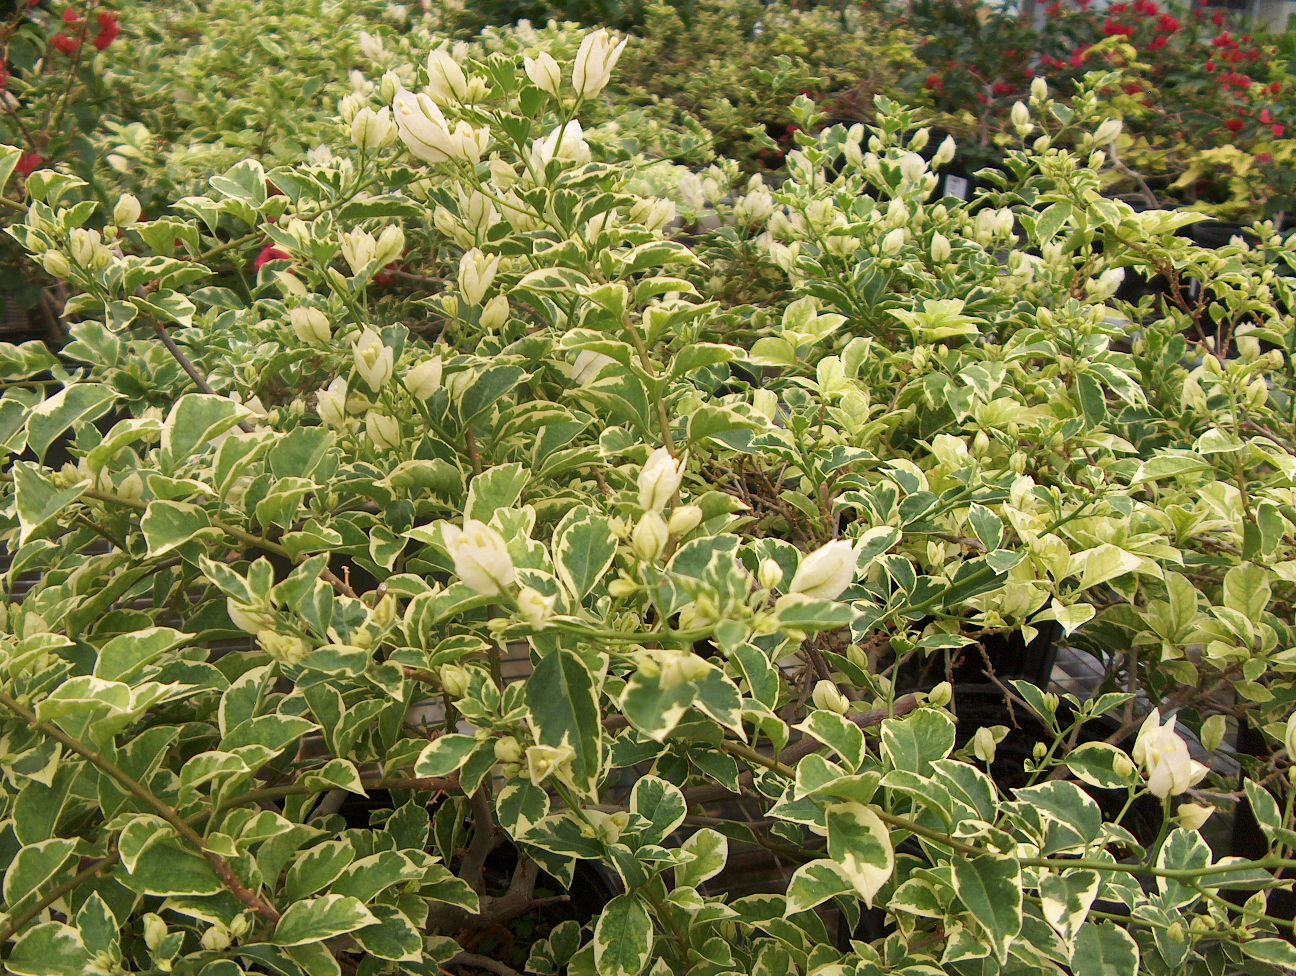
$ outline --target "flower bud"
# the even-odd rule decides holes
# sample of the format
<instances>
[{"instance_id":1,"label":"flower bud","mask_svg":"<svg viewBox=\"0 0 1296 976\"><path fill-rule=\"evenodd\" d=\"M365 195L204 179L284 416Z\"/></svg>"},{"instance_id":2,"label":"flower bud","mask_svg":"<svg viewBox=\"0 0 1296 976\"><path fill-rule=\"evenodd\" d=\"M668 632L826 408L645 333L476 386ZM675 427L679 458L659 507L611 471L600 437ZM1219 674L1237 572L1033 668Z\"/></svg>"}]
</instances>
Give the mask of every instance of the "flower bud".
<instances>
[{"instance_id":1,"label":"flower bud","mask_svg":"<svg viewBox=\"0 0 1296 976\"><path fill-rule=\"evenodd\" d=\"M1116 139L1121 133L1123 126L1121 120L1111 119L1106 119L1098 128L1094 134L1094 143L1098 145L1106 145Z\"/></svg>"},{"instance_id":2,"label":"flower bud","mask_svg":"<svg viewBox=\"0 0 1296 976\"><path fill-rule=\"evenodd\" d=\"M638 476L638 501L641 508L660 512L675 494L682 483L683 473L681 461L673 458L667 448L658 448L650 456Z\"/></svg>"},{"instance_id":3,"label":"flower bud","mask_svg":"<svg viewBox=\"0 0 1296 976\"><path fill-rule=\"evenodd\" d=\"M766 557L759 565L757 578L759 583L765 590L773 590L781 584L784 574L782 566L774 559Z\"/></svg>"},{"instance_id":4,"label":"flower bud","mask_svg":"<svg viewBox=\"0 0 1296 976\"><path fill-rule=\"evenodd\" d=\"M633 531L631 539L631 548L638 557L646 562L654 562L664 551L669 533L668 525L659 512L651 509L640 518Z\"/></svg>"},{"instance_id":5,"label":"flower bud","mask_svg":"<svg viewBox=\"0 0 1296 976\"><path fill-rule=\"evenodd\" d=\"M591 97L603 89L610 79L612 70L629 39L624 37L619 44L613 44L613 39L606 29L600 29L585 35L573 65L572 84L578 96L582 98Z\"/></svg>"},{"instance_id":6,"label":"flower bud","mask_svg":"<svg viewBox=\"0 0 1296 976\"><path fill-rule=\"evenodd\" d=\"M514 736L505 736L497 739L494 744L494 755L498 761L508 763L519 763L523 754L522 746Z\"/></svg>"},{"instance_id":7,"label":"flower bud","mask_svg":"<svg viewBox=\"0 0 1296 976\"><path fill-rule=\"evenodd\" d=\"M527 76L533 84L553 95L558 95L561 83L561 68L557 61L547 52L541 52L536 58L524 57L524 69Z\"/></svg>"},{"instance_id":8,"label":"flower bud","mask_svg":"<svg viewBox=\"0 0 1296 976\"><path fill-rule=\"evenodd\" d=\"M952 699L952 684L948 681L943 681L934 686L928 695L928 703L935 707L943 707L948 704Z\"/></svg>"},{"instance_id":9,"label":"flower bud","mask_svg":"<svg viewBox=\"0 0 1296 976\"><path fill-rule=\"evenodd\" d=\"M396 137L397 129L391 118L389 109L385 107L377 112L366 106L356 112L350 123L350 137L354 145L361 150L367 152L390 145Z\"/></svg>"},{"instance_id":10,"label":"flower bud","mask_svg":"<svg viewBox=\"0 0 1296 976\"><path fill-rule=\"evenodd\" d=\"M228 948L232 941L231 932L222 924L216 921L199 937L202 948L213 951L220 951Z\"/></svg>"},{"instance_id":11,"label":"flower bud","mask_svg":"<svg viewBox=\"0 0 1296 976\"><path fill-rule=\"evenodd\" d=\"M97 258L97 251L100 246L101 237L98 231L81 228L74 228L70 233L70 244L72 257L80 265L85 268L94 268Z\"/></svg>"},{"instance_id":12,"label":"flower bud","mask_svg":"<svg viewBox=\"0 0 1296 976\"><path fill-rule=\"evenodd\" d=\"M405 238L401 226L393 224L385 227L379 235L376 241L374 259L380 267L384 267L392 263L403 254L405 247Z\"/></svg>"},{"instance_id":13,"label":"flower bud","mask_svg":"<svg viewBox=\"0 0 1296 976\"><path fill-rule=\"evenodd\" d=\"M1181 828L1191 831L1197 831L1206 823L1215 812L1214 806L1192 803L1182 803L1177 806L1177 815L1175 819Z\"/></svg>"},{"instance_id":14,"label":"flower bud","mask_svg":"<svg viewBox=\"0 0 1296 976\"><path fill-rule=\"evenodd\" d=\"M845 714L849 707L849 699L839 691L833 682L826 680L821 680L816 683L811 696L814 705L818 708L834 712L838 714Z\"/></svg>"},{"instance_id":15,"label":"flower bud","mask_svg":"<svg viewBox=\"0 0 1296 976\"><path fill-rule=\"evenodd\" d=\"M402 86L401 78L394 71L386 71L382 77L379 84L379 92L381 101L386 104L391 104L395 96Z\"/></svg>"},{"instance_id":16,"label":"flower bud","mask_svg":"<svg viewBox=\"0 0 1296 976\"><path fill-rule=\"evenodd\" d=\"M933 156L931 162L932 168L938 168L950 162L954 158L956 151L956 145L952 136L947 136L943 141Z\"/></svg>"},{"instance_id":17,"label":"flower bud","mask_svg":"<svg viewBox=\"0 0 1296 976\"><path fill-rule=\"evenodd\" d=\"M926 161L916 152L909 152L900 160L900 169L902 177L906 182L917 183L926 173Z\"/></svg>"},{"instance_id":18,"label":"flower bud","mask_svg":"<svg viewBox=\"0 0 1296 976\"><path fill-rule=\"evenodd\" d=\"M836 599L854 580L857 558L851 542L844 540L836 540L826 544L804 558L796 571L789 587L789 593L798 593L810 598L832 600Z\"/></svg>"},{"instance_id":19,"label":"flower bud","mask_svg":"<svg viewBox=\"0 0 1296 976\"><path fill-rule=\"evenodd\" d=\"M322 311L312 307L300 307L290 310L289 315L291 328L299 340L306 344L327 345L331 339L331 330L328 316Z\"/></svg>"},{"instance_id":20,"label":"flower bud","mask_svg":"<svg viewBox=\"0 0 1296 976\"><path fill-rule=\"evenodd\" d=\"M376 242L372 235L361 229L341 233L341 254L353 273L357 273L374 259L377 253Z\"/></svg>"},{"instance_id":21,"label":"flower bud","mask_svg":"<svg viewBox=\"0 0 1296 976\"><path fill-rule=\"evenodd\" d=\"M1048 84L1042 76L1037 76L1031 81L1030 92L1032 100L1042 101L1048 97Z\"/></svg>"},{"instance_id":22,"label":"flower bud","mask_svg":"<svg viewBox=\"0 0 1296 976\"><path fill-rule=\"evenodd\" d=\"M42 266L52 276L59 279L67 279L72 269L69 261L61 252L55 249L51 249L44 252L41 259Z\"/></svg>"},{"instance_id":23,"label":"flower bud","mask_svg":"<svg viewBox=\"0 0 1296 976\"><path fill-rule=\"evenodd\" d=\"M702 522L703 510L698 505L684 505L674 509L668 524L668 531L671 536L681 537L690 532Z\"/></svg>"},{"instance_id":24,"label":"flower bud","mask_svg":"<svg viewBox=\"0 0 1296 976\"><path fill-rule=\"evenodd\" d=\"M934 263L941 264L949 259L951 252L951 244L947 237L939 233L934 233L931 244L931 256Z\"/></svg>"},{"instance_id":25,"label":"flower bud","mask_svg":"<svg viewBox=\"0 0 1296 976\"><path fill-rule=\"evenodd\" d=\"M1296 762L1296 742L1296 713L1293 713L1288 719L1285 727L1284 744L1290 761Z\"/></svg>"},{"instance_id":26,"label":"flower bud","mask_svg":"<svg viewBox=\"0 0 1296 976\"><path fill-rule=\"evenodd\" d=\"M424 400L432 396L441 387L442 373L442 361L440 357L434 357L417 365L406 374L403 382L409 393L417 399Z\"/></svg>"},{"instance_id":27,"label":"flower bud","mask_svg":"<svg viewBox=\"0 0 1296 976\"><path fill-rule=\"evenodd\" d=\"M640 587L634 581L625 577L619 577L607 586L608 594L614 598L622 598L631 594L637 591Z\"/></svg>"},{"instance_id":28,"label":"flower bud","mask_svg":"<svg viewBox=\"0 0 1296 976\"><path fill-rule=\"evenodd\" d=\"M142 212L141 206L137 198L131 194L124 194L119 199L112 213L113 223L120 227L125 227L135 223L139 218Z\"/></svg>"},{"instance_id":29,"label":"flower bud","mask_svg":"<svg viewBox=\"0 0 1296 976\"><path fill-rule=\"evenodd\" d=\"M479 248L473 247L461 257L457 278L460 291L470 305L480 305L487 290L491 287L500 261L499 256L487 257Z\"/></svg>"},{"instance_id":30,"label":"flower bud","mask_svg":"<svg viewBox=\"0 0 1296 976\"><path fill-rule=\"evenodd\" d=\"M448 525L442 532L457 575L463 583L482 595L495 596L503 594L516 580L516 571L506 543L498 531L478 520L467 518L462 529Z\"/></svg>"},{"instance_id":31,"label":"flower bud","mask_svg":"<svg viewBox=\"0 0 1296 976\"><path fill-rule=\"evenodd\" d=\"M1036 742L1032 749L1032 755L1037 760L1042 760L1047 753L1047 746L1042 742Z\"/></svg>"},{"instance_id":32,"label":"flower bud","mask_svg":"<svg viewBox=\"0 0 1296 976\"><path fill-rule=\"evenodd\" d=\"M379 449L390 449L399 446L401 442L401 431L399 421L395 418L371 410L366 416L366 434L374 446Z\"/></svg>"},{"instance_id":33,"label":"flower bud","mask_svg":"<svg viewBox=\"0 0 1296 976\"><path fill-rule=\"evenodd\" d=\"M390 379L393 371L393 350L385 345L377 334L367 327L353 346L353 356L357 371L371 390L376 393L380 391Z\"/></svg>"},{"instance_id":34,"label":"flower bud","mask_svg":"<svg viewBox=\"0 0 1296 976\"><path fill-rule=\"evenodd\" d=\"M465 74L453 57L441 50L434 50L428 55L427 68L429 81L426 92L439 106L465 100L468 94L468 83Z\"/></svg>"},{"instance_id":35,"label":"flower bud","mask_svg":"<svg viewBox=\"0 0 1296 976\"><path fill-rule=\"evenodd\" d=\"M299 664L310 650L306 642L301 638L289 635L282 635L272 630L262 630L257 633L256 637L262 648L276 661L290 665Z\"/></svg>"},{"instance_id":36,"label":"flower bud","mask_svg":"<svg viewBox=\"0 0 1296 976\"><path fill-rule=\"evenodd\" d=\"M483 329L493 332L497 331L508 321L510 308L506 295L498 294L487 301L483 307L479 319L479 324Z\"/></svg>"},{"instance_id":37,"label":"flower bud","mask_svg":"<svg viewBox=\"0 0 1296 976\"><path fill-rule=\"evenodd\" d=\"M164 920L154 913L150 912L142 916L144 942L150 951L156 950L168 934L168 928Z\"/></svg>"},{"instance_id":38,"label":"flower bud","mask_svg":"<svg viewBox=\"0 0 1296 976\"><path fill-rule=\"evenodd\" d=\"M977 729L973 741L973 750L976 757L988 766L994 762L997 746L994 734L989 728L984 726Z\"/></svg>"},{"instance_id":39,"label":"flower bud","mask_svg":"<svg viewBox=\"0 0 1296 976\"><path fill-rule=\"evenodd\" d=\"M457 699L462 697L467 693L470 683L470 676L467 670L455 664L442 665L439 671L439 676L442 689L449 697Z\"/></svg>"},{"instance_id":40,"label":"flower bud","mask_svg":"<svg viewBox=\"0 0 1296 976\"><path fill-rule=\"evenodd\" d=\"M1010 115L1011 124L1019 128L1031 126L1031 118L1029 109L1024 102L1018 101L1013 104Z\"/></svg>"},{"instance_id":41,"label":"flower bud","mask_svg":"<svg viewBox=\"0 0 1296 976\"><path fill-rule=\"evenodd\" d=\"M346 408L348 392L346 380L340 377L332 381L328 387L317 392L317 409L321 422L327 426L336 429L340 429L346 426L347 419Z\"/></svg>"},{"instance_id":42,"label":"flower bud","mask_svg":"<svg viewBox=\"0 0 1296 976\"><path fill-rule=\"evenodd\" d=\"M227 612L232 622L240 629L248 633L255 635L265 630L272 630L277 621L274 613L262 607L242 604L232 598L227 598Z\"/></svg>"},{"instance_id":43,"label":"flower bud","mask_svg":"<svg viewBox=\"0 0 1296 976\"><path fill-rule=\"evenodd\" d=\"M881 244L882 253L888 256L894 256L900 253L904 245L906 237L906 231L902 228L896 228L888 233L884 238Z\"/></svg>"},{"instance_id":44,"label":"flower bud","mask_svg":"<svg viewBox=\"0 0 1296 976\"><path fill-rule=\"evenodd\" d=\"M557 596L547 596L530 586L522 586L519 590L517 597L517 604L519 612L529 625L536 630L541 630L548 626L549 621L552 616Z\"/></svg>"},{"instance_id":45,"label":"flower bud","mask_svg":"<svg viewBox=\"0 0 1296 976\"><path fill-rule=\"evenodd\" d=\"M346 124L350 124L359 110L366 105L366 100L363 96L353 92L340 99L338 105L338 114Z\"/></svg>"}]
</instances>

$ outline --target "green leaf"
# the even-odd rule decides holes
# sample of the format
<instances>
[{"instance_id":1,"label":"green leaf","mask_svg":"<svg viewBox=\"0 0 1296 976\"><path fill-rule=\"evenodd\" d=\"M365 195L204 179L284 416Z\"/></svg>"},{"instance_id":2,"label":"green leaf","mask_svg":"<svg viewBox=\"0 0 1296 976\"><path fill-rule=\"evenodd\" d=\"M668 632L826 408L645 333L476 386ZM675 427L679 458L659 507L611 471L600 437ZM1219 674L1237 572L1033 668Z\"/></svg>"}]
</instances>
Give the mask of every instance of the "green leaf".
<instances>
[{"instance_id":1,"label":"green leaf","mask_svg":"<svg viewBox=\"0 0 1296 976\"><path fill-rule=\"evenodd\" d=\"M1296 968L1296 946L1282 939L1272 938L1248 939L1237 944L1248 957L1287 969Z\"/></svg>"},{"instance_id":2,"label":"green leaf","mask_svg":"<svg viewBox=\"0 0 1296 976\"><path fill-rule=\"evenodd\" d=\"M587 666L574 652L561 648L542 657L525 686L525 701L531 712L530 719L541 744L553 746L570 745L576 753L572 763L574 785L586 793L592 792L600 774L602 758L602 717L598 703L598 694Z\"/></svg>"},{"instance_id":3,"label":"green leaf","mask_svg":"<svg viewBox=\"0 0 1296 976\"><path fill-rule=\"evenodd\" d=\"M802 865L794 872L787 889L786 917L813 908L832 898L856 891L854 885L841 866L832 860L820 859Z\"/></svg>"},{"instance_id":4,"label":"green leaf","mask_svg":"<svg viewBox=\"0 0 1296 976\"><path fill-rule=\"evenodd\" d=\"M6 906L11 913L20 901L38 890L53 878L74 856L77 841L61 838L52 838L22 848L14 857L4 875L3 894Z\"/></svg>"},{"instance_id":5,"label":"green leaf","mask_svg":"<svg viewBox=\"0 0 1296 976\"><path fill-rule=\"evenodd\" d=\"M1072 971L1090 976L1137 976L1139 969L1139 952L1136 941L1122 928L1112 921L1086 922L1078 933L1071 961Z\"/></svg>"},{"instance_id":6,"label":"green leaf","mask_svg":"<svg viewBox=\"0 0 1296 976\"><path fill-rule=\"evenodd\" d=\"M631 793L630 810L646 819L652 826L641 831L641 837L645 843L659 844L682 823L687 813L687 807L682 792L674 785L656 776L644 776L636 781Z\"/></svg>"},{"instance_id":7,"label":"green leaf","mask_svg":"<svg viewBox=\"0 0 1296 976\"><path fill-rule=\"evenodd\" d=\"M960 899L990 941L1001 964L1006 962L1009 942L1022 928L1022 894L1020 866L1015 858L990 855L968 858L956 855L953 860L953 886Z\"/></svg>"},{"instance_id":8,"label":"green leaf","mask_svg":"<svg viewBox=\"0 0 1296 976\"><path fill-rule=\"evenodd\" d=\"M759 429L764 425L731 408L713 405L705 405L695 409L689 416L687 427L689 444L693 444L710 437L731 431L745 429Z\"/></svg>"},{"instance_id":9,"label":"green leaf","mask_svg":"<svg viewBox=\"0 0 1296 976\"><path fill-rule=\"evenodd\" d=\"M1225 574L1223 586L1223 602L1225 606L1242 614L1252 621L1259 621L1270 602L1271 590L1268 580L1268 572L1263 568L1253 563L1244 563L1231 569Z\"/></svg>"},{"instance_id":10,"label":"green leaf","mask_svg":"<svg viewBox=\"0 0 1296 976\"><path fill-rule=\"evenodd\" d=\"M155 557L166 554L212 528L206 511L195 505L187 503L154 499L150 502L140 524L149 548L149 555Z\"/></svg>"},{"instance_id":11,"label":"green leaf","mask_svg":"<svg viewBox=\"0 0 1296 976\"><path fill-rule=\"evenodd\" d=\"M530 478L530 473L519 463L511 463L494 467L473 478L469 488L464 510L465 517L488 523L497 510L515 507Z\"/></svg>"},{"instance_id":12,"label":"green leaf","mask_svg":"<svg viewBox=\"0 0 1296 976\"><path fill-rule=\"evenodd\" d=\"M633 894L623 894L615 897L610 901L597 922L593 938L595 965L599 976L637 976L646 966L651 956L654 940L653 924L647 913Z\"/></svg>"},{"instance_id":13,"label":"green leaf","mask_svg":"<svg viewBox=\"0 0 1296 976\"><path fill-rule=\"evenodd\" d=\"M895 768L927 776L931 774L931 761L945 759L954 746L955 732L952 719L943 712L932 709L922 709L903 719L888 719L883 722L881 730L884 752Z\"/></svg>"},{"instance_id":14,"label":"green leaf","mask_svg":"<svg viewBox=\"0 0 1296 976\"><path fill-rule=\"evenodd\" d=\"M77 929L58 922L46 922L35 926L19 939L4 964L6 970L16 976L84 976L90 969L92 957Z\"/></svg>"},{"instance_id":15,"label":"green leaf","mask_svg":"<svg viewBox=\"0 0 1296 976\"><path fill-rule=\"evenodd\" d=\"M287 872L284 888L284 897L290 901L296 902L325 888L340 876L355 858L355 849L349 840L335 840L321 843L300 853Z\"/></svg>"},{"instance_id":16,"label":"green leaf","mask_svg":"<svg viewBox=\"0 0 1296 976\"><path fill-rule=\"evenodd\" d=\"M143 668L165 653L184 645L194 636L166 627L153 627L112 638L100 649L93 673L97 677L114 681L129 681Z\"/></svg>"},{"instance_id":17,"label":"green leaf","mask_svg":"<svg viewBox=\"0 0 1296 976\"><path fill-rule=\"evenodd\" d=\"M12 469L15 487L15 503L20 527L19 544L25 543L47 527L63 509L76 500L90 487L88 481L60 491L44 477L37 466L29 462L19 461L14 464Z\"/></svg>"},{"instance_id":18,"label":"green leaf","mask_svg":"<svg viewBox=\"0 0 1296 976\"><path fill-rule=\"evenodd\" d=\"M588 517L567 524L555 542L553 552L557 574L578 601L584 598L606 573L616 553L617 542L607 517L592 514Z\"/></svg>"},{"instance_id":19,"label":"green leaf","mask_svg":"<svg viewBox=\"0 0 1296 976\"><path fill-rule=\"evenodd\" d=\"M235 427L248 411L228 398L211 394L187 394L176 401L164 422L161 443L162 449L169 458L172 469L186 462L204 444Z\"/></svg>"},{"instance_id":20,"label":"green leaf","mask_svg":"<svg viewBox=\"0 0 1296 976\"><path fill-rule=\"evenodd\" d=\"M1126 754L1114 746L1099 741L1080 745L1065 757L1066 766L1081 780L1099 788L1111 789L1130 785L1135 777L1134 765Z\"/></svg>"},{"instance_id":21,"label":"green leaf","mask_svg":"<svg viewBox=\"0 0 1296 976\"><path fill-rule=\"evenodd\" d=\"M273 943L282 946L293 946L322 941L378 923L379 919L357 899L351 896L332 894L297 902L288 907L275 928Z\"/></svg>"},{"instance_id":22,"label":"green leaf","mask_svg":"<svg viewBox=\"0 0 1296 976\"><path fill-rule=\"evenodd\" d=\"M831 748L842 760L850 773L858 769L865 755L865 748L862 730L856 725L837 713L820 709L810 712L805 722L795 726Z\"/></svg>"},{"instance_id":23,"label":"green leaf","mask_svg":"<svg viewBox=\"0 0 1296 976\"><path fill-rule=\"evenodd\" d=\"M378 924L359 929L353 936L366 951L379 958L400 962L419 962L422 958L423 939L419 931L409 919L397 908L388 905L376 904L371 910L379 920Z\"/></svg>"},{"instance_id":24,"label":"green leaf","mask_svg":"<svg viewBox=\"0 0 1296 976\"><path fill-rule=\"evenodd\" d=\"M460 768L479 743L474 737L455 733L440 736L424 747L415 763L414 770L416 777L435 777L446 776Z\"/></svg>"},{"instance_id":25,"label":"green leaf","mask_svg":"<svg viewBox=\"0 0 1296 976\"><path fill-rule=\"evenodd\" d=\"M704 827L695 832L681 846L681 851L694 856L694 860L675 867L675 882L677 886L688 887L695 887L719 873L725 866L728 856L728 839L718 831L709 827Z\"/></svg>"},{"instance_id":26,"label":"green leaf","mask_svg":"<svg viewBox=\"0 0 1296 976\"><path fill-rule=\"evenodd\" d=\"M829 806L825 812L828 830L828 854L851 882L859 896L871 907L876 893L890 877L894 868L894 853L887 827L870 807L857 802L848 802Z\"/></svg>"},{"instance_id":27,"label":"green leaf","mask_svg":"<svg viewBox=\"0 0 1296 976\"><path fill-rule=\"evenodd\" d=\"M1086 917L1099 888L1100 877L1096 871L1082 870L1070 870L1060 874L1046 873L1041 876L1039 889L1044 917L1050 926L1069 944Z\"/></svg>"},{"instance_id":28,"label":"green leaf","mask_svg":"<svg viewBox=\"0 0 1296 976\"><path fill-rule=\"evenodd\" d=\"M28 444L39 460L43 462L46 452L55 439L75 423L92 421L103 415L120 395L109 387L101 384L85 383L66 387L33 408L27 419Z\"/></svg>"}]
</instances>

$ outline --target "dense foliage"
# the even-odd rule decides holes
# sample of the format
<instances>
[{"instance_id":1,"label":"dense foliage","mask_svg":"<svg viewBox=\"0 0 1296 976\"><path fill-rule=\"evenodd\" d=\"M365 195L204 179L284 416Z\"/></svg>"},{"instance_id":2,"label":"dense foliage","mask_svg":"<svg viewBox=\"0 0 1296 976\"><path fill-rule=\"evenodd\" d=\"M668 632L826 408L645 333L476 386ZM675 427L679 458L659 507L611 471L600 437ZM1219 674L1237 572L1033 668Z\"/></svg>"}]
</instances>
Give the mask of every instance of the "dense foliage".
<instances>
[{"instance_id":1,"label":"dense foliage","mask_svg":"<svg viewBox=\"0 0 1296 976\"><path fill-rule=\"evenodd\" d=\"M137 99L111 155L33 166L23 146L0 146L7 236L52 283L68 342L0 345L0 533L9 557L0 616L0 945L13 975L434 973L445 967L569 975L1282 972L1296 957L1270 899L1295 861L1293 595L1296 591L1296 326L1291 310L1296 247L1268 225L1215 250L1181 235L1201 214L1134 207L1107 195L1128 176L1121 121L1107 117L1122 71L1086 72L1063 100L1037 77L1005 112L999 169L971 201L938 192L957 141L933 137L931 109L878 96L868 124L834 124L811 97L790 100L777 180L715 153L703 127L615 76L652 63L625 38L558 25L490 29L460 44L376 6L362 26L267 7L298 43L261 34L229 0L230 43L184 48L184 31L124 22L152 52L95 76ZM1020 646L1058 638L1094 661L1094 694L1057 696L1001 668ZM749 70L678 89L711 125L726 87L757 93L760 113L786 88ZM784 867L777 891L731 896L727 864L757 849ZM1245 801L1265 849L1236 858L1205 839ZM603 903L578 912L564 900L597 877L612 887ZM1133 303L1116 295L1136 275L1165 285ZM192 99L168 103L156 73L187 80ZM1004 703L990 722L969 669ZM1245 757L1227 748L1244 731L1260 743ZM348 55L310 59L312 43Z\"/></svg>"}]
</instances>

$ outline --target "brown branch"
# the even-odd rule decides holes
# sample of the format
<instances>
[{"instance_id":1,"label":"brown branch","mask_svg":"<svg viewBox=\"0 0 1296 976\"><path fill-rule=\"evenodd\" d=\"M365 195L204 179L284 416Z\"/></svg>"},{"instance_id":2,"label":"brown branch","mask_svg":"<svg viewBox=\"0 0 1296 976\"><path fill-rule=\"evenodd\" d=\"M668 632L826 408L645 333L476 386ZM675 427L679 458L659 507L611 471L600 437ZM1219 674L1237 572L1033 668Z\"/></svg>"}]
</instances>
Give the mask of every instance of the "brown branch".
<instances>
[{"instance_id":1,"label":"brown branch","mask_svg":"<svg viewBox=\"0 0 1296 976\"><path fill-rule=\"evenodd\" d=\"M522 976L518 972L505 964L489 957L467 952L459 952L446 963L447 966L468 966L485 970L500 976Z\"/></svg>"},{"instance_id":2,"label":"brown branch","mask_svg":"<svg viewBox=\"0 0 1296 976\"><path fill-rule=\"evenodd\" d=\"M470 801L474 830L467 852L460 867L459 876L481 897L485 896L484 862L494 845L494 824L489 801L483 785L472 794Z\"/></svg>"}]
</instances>

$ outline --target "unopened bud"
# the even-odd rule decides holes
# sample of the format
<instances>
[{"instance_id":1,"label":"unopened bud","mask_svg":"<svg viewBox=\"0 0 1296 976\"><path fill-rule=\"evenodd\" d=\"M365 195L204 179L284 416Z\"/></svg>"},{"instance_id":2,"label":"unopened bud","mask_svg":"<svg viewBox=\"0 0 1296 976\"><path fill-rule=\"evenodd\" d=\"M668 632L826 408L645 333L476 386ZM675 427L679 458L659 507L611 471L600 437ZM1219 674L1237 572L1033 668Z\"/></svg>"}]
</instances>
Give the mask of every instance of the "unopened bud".
<instances>
[{"instance_id":1,"label":"unopened bud","mask_svg":"<svg viewBox=\"0 0 1296 976\"><path fill-rule=\"evenodd\" d=\"M164 920L154 913L149 912L142 916L144 942L150 951L156 950L168 933L168 928Z\"/></svg>"},{"instance_id":2,"label":"unopened bud","mask_svg":"<svg viewBox=\"0 0 1296 976\"><path fill-rule=\"evenodd\" d=\"M703 515L702 509L696 505L684 505L674 509L668 524L668 531L670 536L682 537L694 529L701 523Z\"/></svg>"},{"instance_id":3,"label":"unopened bud","mask_svg":"<svg viewBox=\"0 0 1296 976\"><path fill-rule=\"evenodd\" d=\"M819 680L813 689L811 698L816 707L843 715L850 706L849 699L839 691L833 682L826 680Z\"/></svg>"},{"instance_id":4,"label":"unopened bud","mask_svg":"<svg viewBox=\"0 0 1296 976\"><path fill-rule=\"evenodd\" d=\"M55 249L45 251L41 259L42 266L51 276L61 279L65 279L71 274L71 264L63 253Z\"/></svg>"},{"instance_id":5,"label":"unopened bud","mask_svg":"<svg viewBox=\"0 0 1296 976\"><path fill-rule=\"evenodd\" d=\"M497 760L507 763L516 763L520 762L523 752L522 746L514 736L506 736L495 740L494 753Z\"/></svg>"},{"instance_id":6,"label":"unopened bud","mask_svg":"<svg viewBox=\"0 0 1296 976\"><path fill-rule=\"evenodd\" d=\"M485 330L493 332L498 330L507 322L509 315L509 305L507 297L501 294L493 297L484 304L479 321L480 326Z\"/></svg>"},{"instance_id":7,"label":"unopened bud","mask_svg":"<svg viewBox=\"0 0 1296 976\"><path fill-rule=\"evenodd\" d=\"M289 311L290 324L294 333L304 344L325 345L331 341L331 330L328 317L323 311L310 307L299 307Z\"/></svg>"},{"instance_id":8,"label":"unopened bud","mask_svg":"<svg viewBox=\"0 0 1296 976\"><path fill-rule=\"evenodd\" d=\"M646 562L654 562L664 551L669 533L669 526L658 511L650 510L640 518L633 531L631 538L631 548L638 557Z\"/></svg>"},{"instance_id":9,"label":"unopened bud","mask_svg":"<svg viewBox=\"0 0 1296 976\"><path fill-rule=\"evenodd\" d=\"M939 233L934 233L931 244L931 254L933 262L940 265L949 259L951 252L951 244L947 237Z\"/></svg>"},{"instance_id":10,"label":"unopened bud","mask_svg":"<svg viewBox=\"0 0 1296 976\"><path fill-rule=\"evenodd\" d=\"M782 583L784 572L782 567L774 558L765 558L760 564L758 572L758 581L764 589L773 590Z\"/></svg>"},{"instance_id":11,"label":"unopened bud","mask_svg":"<svg viewBox=\"0 0 1296 976\"><path fill-rule=\"evenodd\" d=\"M142 212L139 200L133 194L124 194L118 201L112 213L113 223L120 227L125 227L137 222Z\"/></svg>"},{"instance_id":12,"label":"unopened bud","mask_svg":"<svg viewBox=\"0 0 1296 976\"><path fill-rule=\"evenodd\" d=\"M973 741L973 750L976 757L988 766L994 762L997 745L993 732L987 727L977 728Z\"/></svg>"},{"instance_id":13,"label":"unopened bud","mask_svg":"<svg viewBox=\"0 0 1296 976\"><path fill-rule=\"evenodd\" d=\"M470 676L467 670L457 665L447 664L440 668L439 675L443 691L451 698L461 698L467 693L470 682Z\"/></svg>"}]
</instances>

